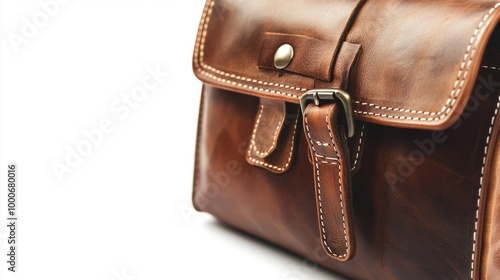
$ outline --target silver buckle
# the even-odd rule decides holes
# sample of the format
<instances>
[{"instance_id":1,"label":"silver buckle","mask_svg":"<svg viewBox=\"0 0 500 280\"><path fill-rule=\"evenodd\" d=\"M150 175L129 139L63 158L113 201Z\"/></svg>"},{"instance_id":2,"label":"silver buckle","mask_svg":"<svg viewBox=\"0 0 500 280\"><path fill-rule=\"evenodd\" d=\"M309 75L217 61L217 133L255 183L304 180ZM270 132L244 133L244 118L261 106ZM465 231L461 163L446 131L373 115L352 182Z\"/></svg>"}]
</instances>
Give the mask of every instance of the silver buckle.
<instances>
[{"instance_id":1,"label":"silver buckle","mask_svg":"<svg viewBox=\"0 0 500 280\"><path fill-rule=\"evenodd\" d=\"M340 101L343 106L347 123L347 136L351 139L354 135L355 131L354 112L352 102L350 95L346 92L340 89L315 89L307 92L302 95L300 99L300 105L303 114L309 103L314 102L315 106L319 106L323 100L332 101Z\"/></svg>"}]
</instances>

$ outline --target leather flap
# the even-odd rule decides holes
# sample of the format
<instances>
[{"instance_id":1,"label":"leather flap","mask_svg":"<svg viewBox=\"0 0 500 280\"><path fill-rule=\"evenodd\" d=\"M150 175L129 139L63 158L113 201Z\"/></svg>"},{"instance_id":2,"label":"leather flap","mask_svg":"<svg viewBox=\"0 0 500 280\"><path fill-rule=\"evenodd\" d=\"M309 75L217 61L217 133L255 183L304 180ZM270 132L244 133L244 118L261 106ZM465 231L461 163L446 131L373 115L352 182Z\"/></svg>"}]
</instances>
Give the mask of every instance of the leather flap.
<instances>
[{"instance_id":1,"label":"leather flap","mask_svg":"<svg viewBox=\"0 0 500 280\"><path fill-rule=\"evenodd\" d=\"M319 83L323 86L331 78L325 69L344 41L361 45L361 51L358 61L350 79L349 91L354 101L355 116L359 120L391 126L425 129L445 129L455 122L468 102L487 44L500 18L499 3L492 1L469 1L463 0L431 1L423 0L401 1L366 1L360 9L355 8L364 1L344 0L254 0L250 1L228 0L208 0L202 16L195 48L193 66L197 77L206 83L241 93L298 103L301 95ZM314 44L310 49L324 53L313 55L304 53L304 45L295 50L295 59L302 61L315 58L323 61L294 64L291 71L272 69L272 61L262 61L273 57L267 52L261 53L264 44L270 45L265 34L282 34L281 38L300 38L301 44Z\"/></svg>"}]
</instances>

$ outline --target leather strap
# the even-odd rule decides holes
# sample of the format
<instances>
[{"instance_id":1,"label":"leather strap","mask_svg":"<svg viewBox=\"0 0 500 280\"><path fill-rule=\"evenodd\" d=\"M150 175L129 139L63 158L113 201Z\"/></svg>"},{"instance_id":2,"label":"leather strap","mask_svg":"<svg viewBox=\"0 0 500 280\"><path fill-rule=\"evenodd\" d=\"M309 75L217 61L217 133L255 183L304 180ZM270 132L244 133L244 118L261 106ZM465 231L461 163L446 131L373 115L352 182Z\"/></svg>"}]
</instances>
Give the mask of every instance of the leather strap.
<instances>
[{"instance_id":1,"label":"leather strap","mask_svg":"<svg viewBox=\"0 0 500 280\"><path fill-rule=\"evenodd\" d=\"M318 107L309 104L304 113L304 125L313 161L319 230L323 248L328 255L340 261L350 260L354 255L356 245L352 219L351 176L350 158L343 128L338 123L345 124L339 118L342 109L336 103ZM344 89L348 87L351 74L361 50L361 45L344 41L356 16L365 1L361 0L357 1L343 1L343 5L350 7L340 17L344 16L344 27L335 42L325 42L309 37L290 34L266 33L262 45L259 56L259 68L274 70L273 58L275 50L284 43L290 43L294 46L296 54L285 70L315 78L314 83L314 88L339 88ZM251 164L262 167L277 173L286 172L293 154L293 134L292 139L289 159L284 166L271 164L282 123L285 106L276 101L261 99L260 110L256 120L251 143L247 155L247 161Z\"/></svg>"},{"instance_id":2,"label":"leather strap","mask_svg":"<svg viewBox=\"0 0 500 280\"><path fill-rule=\"evenodd\" d=\"M337 50L337 46L328 41L324 41L301 35L270 33L265 33L259 55L259 67L264 69L275 70L274 61L274 56L277 49L284 44L289 44L293 46L294 52L294 56L290 63L285 70L291 72L303 75L327 82L331 82L333 78L332 68L335 55Z\"/></svg>"},{"instance_id":3,"label":"leather strap","mask_svg":"<svg viewBox=\"0 0 500 280\"><path fill-rule=\"evenodd\" d=\"M323 81L317 80L315 82L315 88L337 88L346 89L348 86L352 71L361 52L361 46L358 44L356 44L345 41L343 43L338 56L335 64L333 68L333 74L334 78L333 82L329 83Z\"/></svg>"},{"instance_id":4,"label":"leather strap","mask_svg":"<svg viewBox=\"0 0 500 280\"><path fill-rule=\"evenodd\" d=\"M294 154L298 125L300 117L300 110L296 104L286 104L282 101L261 98L255 121L254 127L247 152L246 158L248 163L255 166L260 167L277 174L281 174L286 172L291 168Z\"/></svg>"},{"instance_id":5,"label":"leather strap","mask_svg":"<svg viewBox=\"0 0 500 280\"><path fill-rule=\"evenodd\" d=\"M348 147L348 141L345 135L345 121L343 117L343 109L337 102L317 107L311 103L304 112L304 125L313 164L319 228L322 245L326 253L333 258L340 261L348 261L354 257L356 245L355 239L351 191L351 159ZM344 42L340 51L333 69L334 79L330 85L317 80L314 86L327 88L331 87L344 89L348 88L351 73L355 65L361 49L361 45Z\"/></svg>"},{"instance_id":6,"label":"leather strap","mask_svg":"<svg viewBox=\"0 0 500 280\"><path fill-rule=\"evenodd\" d=\"M343 111L338 104L334 103L321 106L309 105L304 113L304 125L313 163L319 228L323 248L329 256L340 261L347 261L354 256L356 245L352 219L352 203L350 173L350 161L345 134L343 126L344 122L340 117Z\"/></svg>"},{"instance_id":7,"label":"leather strap","mask_svg":"<svg viewBox=\"0 0 500 280\"><path fill-rule=\"evenodd\" d=\"M262 98L260 99L259 112L257 115L256 121L251 141L255 154L262 159L267 157L276 149L279 137L286 118L286 106L284 101L280 101Z\"/></svg>"}]
</instances>

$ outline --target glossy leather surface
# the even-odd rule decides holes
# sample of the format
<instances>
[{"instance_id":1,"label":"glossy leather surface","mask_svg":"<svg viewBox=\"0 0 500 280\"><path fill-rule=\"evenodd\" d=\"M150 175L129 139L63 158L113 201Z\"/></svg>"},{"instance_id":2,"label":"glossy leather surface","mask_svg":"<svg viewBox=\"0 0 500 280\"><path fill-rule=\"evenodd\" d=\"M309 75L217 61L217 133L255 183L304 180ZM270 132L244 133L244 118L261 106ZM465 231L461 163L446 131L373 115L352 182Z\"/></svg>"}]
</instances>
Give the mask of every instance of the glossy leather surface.
<instances>
[{"instance_id":1,"label":"glossy leather surface","mask_svg":"<svg viewBox=\"0 0 500 280\"><path fill-rule=\"evenodd\" d=\"M303 123L305 130L306 141L309 146L315 183L317 218L319 226L318 230L322 245L325 253L334 259L340 261L348 261L355 257L356 247L352 202L351 170L347 140L343 126L341 105L334 103L317 106L310 103L304 112Z\"/></svg>"},{"instance_id":2,"label":"glossy leather surface","mask_svg":"<svg viewBox=\"0 0 500 280\"><path fill-rule=\"evenodd\" d=\"M193 65L196 75L205 82L224 88L254 95L280 99L297 103L299 98L305 91L315 88L315 78L289 72L265 71L258 67L259 53L267 32L306 36L339 46L344 36L347 42L361 44L363 52L360 57L357 72L353 75L351 93L355 102L355 112L358 119L372 123L409 128L442 129L450 126L458 119L470 96L488 40L500 18L500 5L496 1L464 0L431 1L427 0L395 1L391 0L363 1L293 0L255 0L251 1L209 0L202 18L194 55Z\"/></svg>"},{"instance_id":3,"label":"glossy leather surface","mask_svg":"<svg viewBox=\"0 0 500 280\"><path fill-rule=\"evenodd\" d=\"M357 249L355 258L348 262L338 262L325 255L319 238L315 196L314 179L305 136L301 133L298 140L297 157L290 171L281 176L248 164L245 156L258 107L258 98L205 86L195 179L194 203L199 210L208 211L227 223L314 260L331 269L355 279L470 279L473 247L477 246L475 267L480 267L481 252L478 244L474 243L474 235L481 236L482 231L475 231L475 225L484 147L498 97L493 94L481 103L481 109L442 133L394 128L367 124L361 163L353 179L353 204ZM419 156L431 153L423 159Z\"/></svg>"},{"instance_id":4,"label":"glossy leather surface","mask_svg":"<svg viewBox=\"0 0 500 280\"><path fill-rule=\"evenodd\" d=\"M251 1L209 0L202 20L194 57L194 72L205 83L201 105L193 199L196 208L213 214L224 222L283 247L352 279L500 279L500 218L500 189L499 122L500 56L494 49L495 37L483 59L483 54L500 15L494 1L368 1L361 7L357 1L289 1L280 11L277 6L285 1ZM341 262L325 254L320 234L317 210L314 166L300 117L295 138L282 134L273 154L291 143L293 154L282 173L248 163L248 152L260 107L260 99L269 98L287 102L287 110L295 105L300 94L319 85L326 88L325 81L290 72L258 68L260 42L266 32L306 35L337 44L339 54L342 39L361 48L356 67L350 68L349 91L354 98L357 122L356 137L349 142L348 157L356 170L351 173L352 191L352 227L356 240L356 253L350 261ZM326 17L333 9L342 11L340 18ZM380 20L380 26L372 24ZM332 84L340 82L334 78Z\"/></svg>"}]
</instances>

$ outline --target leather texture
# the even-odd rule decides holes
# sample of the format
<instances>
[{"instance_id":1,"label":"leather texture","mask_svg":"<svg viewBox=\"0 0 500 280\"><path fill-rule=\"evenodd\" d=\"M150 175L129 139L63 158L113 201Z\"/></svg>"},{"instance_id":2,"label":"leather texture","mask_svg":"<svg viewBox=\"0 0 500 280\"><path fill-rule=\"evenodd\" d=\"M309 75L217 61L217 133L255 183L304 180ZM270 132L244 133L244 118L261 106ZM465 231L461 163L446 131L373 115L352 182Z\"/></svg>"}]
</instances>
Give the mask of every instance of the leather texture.
<instances>
[{"instance_id":1,"label":"leather texture","mask_svg":"<svg viewBox=\"0 0 500 280\"><path fill-rule=\"evenodd\" d=\"M354 223L351 217L353 215L352 204L351 171L347 143L340 116L342 110L337 103L320 106L309 105L304 113L304 122L306 141L309 145L313 166L313 172L315 180L316 202L319 230L323 248L328 255L339 261L347 261L354 257L356 246L354 231Z\"/></svg>"},{"instance_id":2,"label":"leather texture","mask_svg":"<svg viewBox=\"0 0 500 280\"><path fill-rule=\"evenodd\" d=\"M293 46L295 55L285 70L317 79L325 81L332 81L333 77L331 69L333 68L335 55L337 47L329 42L321 41L310 37L299 35L280 34L272 33L266 33L263 39L261 46L259 58L259 67L270 70L276 71L274 63L274 57L277 49L284 44L289 44Z\"/></svg>"},{"instance_id":3,"label":"leather texture","mask_svg":"<svg viewBox=\"0 0 500 280\"><path fill-rule=\"evenodd\" d=\"M318 106L310 103L305 109L303 113L304 130L309 147L311 160L313 164L313 173L315 178L316 203L319 228L319 234L325 253L336 260L343 261L348 261L355 256L356 246L356 239L353 227L353 222L351 172L353 169L350 164L351 161L345 129L346 121L342 116L347 108L341 108L341 104L333 103ZM332 68L333 78L333 87L347 91L352 71L356 64L360 51L360 45L343 42L335 64Z\"/></svg>"},{"instance_id":4,"label":"leather texture","mask_svg":"<svg viewBox=\"0 0 500 280\"><path fill-rule=\"evenodd\" d=\"M286 105L284 101L279 101L262 98L260 101L260 110L257 116L254 130L252 134L251 146L256 156L262 159L267 157L276 149L278 141L286 119Z\"/></svg>"},{"instance_id":5,"label":"leather texture","mask_svg":"<svg viewBox=\"0 0 500 280\"><path fill-rule=\"evenodd\" d=\"M315 80L307 76L270 70L265 72L257 66L261 44L267 32L308 36L340 46L342 36L348 42L360 44L363 50L354 79L352 93L357 119L368 122L406 128L445 129L456 122L470 97L487 43L500 18L499 4L495 1L469 0L432 1L426 0L398 1L389 0L367 1L362 7L358 1L296 0L292 1L278 0L273 1L263 0L244 1L222 0L208 0L203 14L194 54L193 66L196 74L202 81L227 89L258 96L264 96L296 103L303 93L314 88ZM432 92L432 98L422 98L422 93ZM348 33L344 34L349 21L351 26ZM356 17L352 16L353 11L357 12Z\"/></svg>"},{"instance_id":6,"label":"leather texture","mask_svg":"<svg viewBox=\"0 0 500 280\"><path fill-rule=\"evenodd\" d=\"M293 104L287 104L283 101L261 98L258 111L255 118L255 122L247 152L247 162L252 165L259 167L278 174L282 174L290 169L295 155L297 135L301 133L298 126L300 117L299 109L297 105Z\"/></svg>"},{"instance_id":7,"label":"leather texture","mask_svg":"<svg viewBox=\"0 0 500 280\"><path fill-rule=\"evenodd\" d=\"M491 151L492 154L491 167L486 170L489 170L484 179L489 181L489 189L485 188L484 191L484 202L483 209L485 209L484 234L484 253L483 255L481 275L483 279L497 279L500 275L500 214L500 184L500 145L498 136L499 132L499 125L495 125L497 131L492 132L492 136L497 136L491 139L491 149L496 149Z\"/></svg>"},{"instance_id":8,"label":"leather texture","mask_svg":"<svg viewBox=\"0 0 500 280\"><path fill-rule=\"evenodd\" d=\"M500 279L500 115L500 31L495 29L500 17L500 3L476 0L434 1L350 1L302 0L252 1L208 0L202 16L193 58L193 71L204 82L199 121L193 199L196 209L208 212L230 225L287 249L351 279ZM353 99L356 128L353 139L345 139L344 110L339 102L308 106L303 116L298 105L300 95L313 88L341 88L347 90ZM272 68L272 49L285 42L284 38L294 38L289 43L302 42L294 59L300 63L281 70ZM302 51L309 48L319 53L320 62L311 61L311 55Z\"/></svg>"},{"instance_id":9,"label":"leather texture","mask_svg":"<svg viewBox=\"0 0 500 280\"><path fill-rule=\"evenodd\" d=\"M331 71L335 77L331 83L326 83L320 80L315 80L315 88L335 88L346 89L349 85L350 79L352 79L354 69L357 64L361 49L361 45L345 42L342 45L333 68Z\"/></svg>"}]
</instances>

